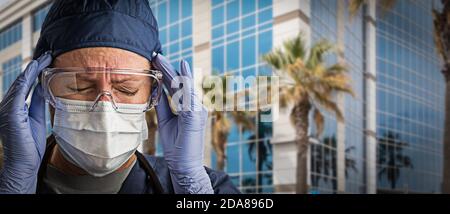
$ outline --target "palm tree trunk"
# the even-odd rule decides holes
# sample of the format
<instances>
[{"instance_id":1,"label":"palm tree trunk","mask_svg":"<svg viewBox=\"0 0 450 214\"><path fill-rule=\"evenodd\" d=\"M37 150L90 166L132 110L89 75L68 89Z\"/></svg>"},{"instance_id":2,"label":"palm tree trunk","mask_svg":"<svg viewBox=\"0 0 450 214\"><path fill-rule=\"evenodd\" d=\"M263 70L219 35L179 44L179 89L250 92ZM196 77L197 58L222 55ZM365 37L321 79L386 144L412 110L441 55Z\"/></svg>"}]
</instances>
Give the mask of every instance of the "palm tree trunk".
<instances>
[{"instance_id":1,"label":"palm tree trunk","mask_svg":"<svg viewBox=\"0 0 450 214\"><path fill-rule=\"evenodd\" d=\"M297 165L296 174L297 178L296 191L297 194L307 194L308 192L307 176L308 176L307 158L307 154L309 146L308 129L309 124L308 119L308 114L311 108L311 105L308 100L301 100L298 104L294 106L291 114L291 118L294 124L296 130L297 152Z\"/></svg>"},{"instance_id":2,"label":"palm tree trunk","mask_svg":"<svg viewBox=\"0 0 450 214\"><path fill-rule=\"evenodd\" d=\"M220 171L224 171L226 157L225 152L228 134L228 133L221 130L220 123L214 123L212 129L213 133L213 137L212 142L213 148L216 154L216 159L217 157L216 164L216 169Z\"/></svg>"},{"instance_id":3,"label":"palm tree trunk","mask_svg":"<svg viewBox=\"0 0 450 214\"><path fill-rule=\"evenodd\" d=\"M446 83L446 87L445 116L444 138L443 147L444 145L444 152L443 157L444 155L443 172L443 193L446 194L450 194L450 65L449 63L443 71Z\"/></svg>"}]
</instances>

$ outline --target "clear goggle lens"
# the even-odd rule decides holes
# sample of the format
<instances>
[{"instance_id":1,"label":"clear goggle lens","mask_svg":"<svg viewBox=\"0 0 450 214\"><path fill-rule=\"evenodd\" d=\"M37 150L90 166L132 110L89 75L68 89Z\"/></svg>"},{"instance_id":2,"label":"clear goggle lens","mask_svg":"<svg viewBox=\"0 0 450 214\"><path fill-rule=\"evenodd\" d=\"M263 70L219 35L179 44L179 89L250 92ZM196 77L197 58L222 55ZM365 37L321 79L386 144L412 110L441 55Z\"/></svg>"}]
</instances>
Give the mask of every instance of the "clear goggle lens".
<instances>
[{"instance_id":1,"label":"clear goggle lens","mask_svg":"<svg viewBox=\"0 0 450 214\"><path fill-rule=\"evenodd\" d=\"M133 105L146 106L141 112L148 111L157 105L161 93L162 85L162 72L155 70L110 69L100 68L50 68L44 70L42 76L42 84L44 89L45 97L54 108L65 110L59 104L58 100L64 100L85 101L92 102L92 106L85 111L93 111L100 101L110 101L117 112L128 113L127 108L120 107Z\"/></svg>"}]
</instances>

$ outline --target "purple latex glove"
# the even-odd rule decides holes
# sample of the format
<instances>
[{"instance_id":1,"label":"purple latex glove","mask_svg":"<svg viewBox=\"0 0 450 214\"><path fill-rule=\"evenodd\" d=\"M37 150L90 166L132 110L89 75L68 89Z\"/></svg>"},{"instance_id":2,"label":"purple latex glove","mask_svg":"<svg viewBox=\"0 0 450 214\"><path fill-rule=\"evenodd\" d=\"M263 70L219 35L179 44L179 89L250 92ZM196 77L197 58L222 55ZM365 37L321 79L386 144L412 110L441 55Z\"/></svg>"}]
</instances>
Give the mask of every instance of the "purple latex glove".
<instances>
[{"instance_id":1,"label":"purple latex glove","mask_svg":"<svg viewBox=\"0 0 450 214\"><path fill-rule=\"evenodd\" d=\"M180 74L175 70L164 56L159 54L154 57L153 65L163 73L163 84L168 90L170 97L175 97L179 94L183 94L183 102L182 108L178 108L177 115L173 114L167 97L165 93L162 94L161 99L156 109L159 128L159 135L163 148L164 156L170 169L172 182L174 186L175 193L180 194L214 194L210 179L203 165L204 149L204 134L208 113L206 109L202 104L200 100L195 94L193 86L193 76L186 61L181 61L180 66ZM185 81L181 89L174 89L171 86L174 81L178 85L181 76ZM187 97L189 102L184 102Z\"/></svg>"},{"instance_id":2,"label":"purple latex glove","mask_svg":"<svg viewBox=\"0 0 450 214\"><path fill-rule=\"evenodd\" d=\"M26 100L29 93L38 76L42 70L51 64L52 58L50 53L46 53L38 59L31 62L24 71L18 77L12 85L0 104L0 135L4 149L4 166L0 173L0 194L5 194L36 193L37 175L41 161L45 152L46 138L45 105L45 101L42 95L42 87L38 84L33 94L30 109L26 104Z\"/></svg>"}]
</instances>

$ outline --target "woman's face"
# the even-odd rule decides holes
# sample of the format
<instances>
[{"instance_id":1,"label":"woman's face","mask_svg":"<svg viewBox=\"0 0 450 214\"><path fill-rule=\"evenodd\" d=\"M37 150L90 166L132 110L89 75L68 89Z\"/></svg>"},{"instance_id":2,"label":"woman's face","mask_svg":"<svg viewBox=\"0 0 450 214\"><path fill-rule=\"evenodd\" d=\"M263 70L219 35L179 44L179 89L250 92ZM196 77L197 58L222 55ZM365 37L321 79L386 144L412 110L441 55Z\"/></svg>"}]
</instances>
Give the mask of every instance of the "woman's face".
<instances>
[{"instance_id":1,"label":"woman's face","mask_svg":"<svg viewBox=\"0 0 450 214\"><path fill-rule=\"evenodd\" d=\"M150 69L150 62L145 58L139 55L125 50L114 48L103 48L85 48L72 51L59 56L53 61L53 68L86 68L88 72L72 72L68 71L55 76L49 86L56 97L73 100L94 101L98 95L105 91L111 93L115 102L129 104L143 104L147 102L150 96L151 90L151 79L146 76L110 72L113 69L127 69L139 71ZM105 99L109 98L103 96L100 100Z\"/></svg>"}]
</instances>

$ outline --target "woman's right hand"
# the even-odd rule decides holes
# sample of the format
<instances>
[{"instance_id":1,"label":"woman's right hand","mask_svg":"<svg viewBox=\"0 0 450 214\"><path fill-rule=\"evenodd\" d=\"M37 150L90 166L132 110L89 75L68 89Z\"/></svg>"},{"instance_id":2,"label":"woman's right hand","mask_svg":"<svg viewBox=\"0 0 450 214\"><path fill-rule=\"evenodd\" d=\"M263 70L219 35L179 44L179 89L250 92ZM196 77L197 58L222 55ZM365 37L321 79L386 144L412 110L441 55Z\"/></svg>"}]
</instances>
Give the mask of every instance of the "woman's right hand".
<instances>
[{"instance_id":1,"label":"woman's right hand","mask_svg":"<svg viewBox=\"0 0 450 214\"><path fill-rule=\"evenodd\" d=\"M52 61L51 53L47 53L36 60L31 61L25 70L20 74L8 91L0 104L0 135L4 150L4 166L0 173L0 194L7 194L36 193L37 175L41 161L45 153L46 141L45 101L42 95L42 87L40 84L35 88L29 109L26 103L27 97L32 87L42 70L49 66Z\"/></svg>"}]
</instances>

